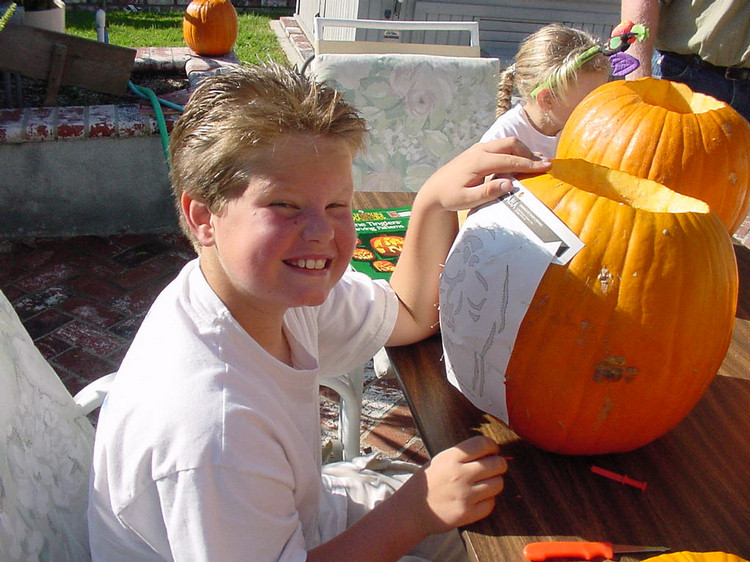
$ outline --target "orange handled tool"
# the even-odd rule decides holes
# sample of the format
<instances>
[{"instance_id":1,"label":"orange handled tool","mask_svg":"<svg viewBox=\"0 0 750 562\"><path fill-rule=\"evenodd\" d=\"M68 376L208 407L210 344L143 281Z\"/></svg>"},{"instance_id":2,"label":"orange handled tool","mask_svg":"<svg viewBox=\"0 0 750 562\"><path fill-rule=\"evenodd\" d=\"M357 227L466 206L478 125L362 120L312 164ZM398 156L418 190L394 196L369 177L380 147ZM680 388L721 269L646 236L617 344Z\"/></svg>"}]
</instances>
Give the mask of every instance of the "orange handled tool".
<instances>
[{"instance_id":1,"label":"orange handled tool","mask_svg":"<svg viewBox=\"0 0 750 562\"><path fill-rule=\"evenodd\" d=\"M556 558L572 558L586 560L590 560L598 558L612 559L615 554L647 552L666 552L670 548L657 546L615 545L608 542L559 541L531 542L523 548L523 557L532 562L540 562Z\"/></svg>"}]
</instances>

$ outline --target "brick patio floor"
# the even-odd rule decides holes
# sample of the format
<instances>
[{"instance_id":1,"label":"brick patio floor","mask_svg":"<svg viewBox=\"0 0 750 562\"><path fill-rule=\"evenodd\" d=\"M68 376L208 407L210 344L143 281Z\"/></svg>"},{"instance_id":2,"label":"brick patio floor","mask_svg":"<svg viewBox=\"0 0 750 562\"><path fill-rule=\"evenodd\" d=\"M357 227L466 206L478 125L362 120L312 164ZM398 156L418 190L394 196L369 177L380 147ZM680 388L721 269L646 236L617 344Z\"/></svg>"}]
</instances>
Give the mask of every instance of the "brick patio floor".
<instances>
[{"instance_id":1,"label":"brick patio floor","mask_svg":"<svg viewBox=\"0 0 750 562\"><path fill-rule=\"evenodd\" d=\"M0 240L0 288L11 302L38 347L72 394L96 378L116 370L151 304L161 290L174 278L181 267L196 255L180 234L155 235L122 235L106 237L85 236L72 238ZM390 456L424 463L427 456L396 380L378 380L368 368L362 422L364 450L380 451ZM337 428L337 396L325 389L321 394L321 414L324 440L333 437Z\"/></svg>"}]
</instances>

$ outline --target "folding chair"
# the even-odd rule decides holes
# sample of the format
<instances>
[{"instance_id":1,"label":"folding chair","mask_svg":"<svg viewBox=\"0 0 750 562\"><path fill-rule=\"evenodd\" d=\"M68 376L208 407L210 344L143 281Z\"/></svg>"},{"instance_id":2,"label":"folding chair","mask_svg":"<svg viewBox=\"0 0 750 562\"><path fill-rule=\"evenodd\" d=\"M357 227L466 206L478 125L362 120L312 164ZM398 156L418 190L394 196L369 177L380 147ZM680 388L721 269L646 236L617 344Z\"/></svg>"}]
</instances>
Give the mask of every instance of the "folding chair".
<instances>
[{"instance_id":1,"label":"folding chair","mask_svg":"<svg viewBox=\"0 0 750 562\"><path fill-rule=\"evenodd\" d=\"M340 91L365 117L370 128L370 136L365 151L354 160L353 170L355 189L366 191L417 191L433 172L476 142L494 121L500 64L499 59L407 54L323 54L315 56L309 67L317 79L327 82Z\"/></svg>"},{"instance_id":2,"label":"folding chair","mask_svg":"<svg viewBox=\"0 0 750 562\"><path fill-rule=\"evenodd\" d=\"M494 121L500 66L499 59L473 56L456 56L455 45L443 46L450 55L437 54L436 45L427 45L430 54L417 54L419 45L401 43L328 40L322 38L325 25L376 28L407 28L406 24L423 29L450 22L391 22L360 20L335 20L316 18L316 54L305 68L321 81L325 81L343 93L346 99L360 111L369 123L370 135L366 150L353 161L354 189L365 191L417 191L433 172L476 142ZM342 411L341 430L350 437L345 446L345 458L350 458L351 451L358 448L363 377L360 370L330 380L343 384L349 396L341 396ZM372 360L378 376L394 376L386 355L382 349ZM478 46L471 38L473 52L478 54ZM472 24L465 28L476 28L475 22L458 22ZM398 52L406 46L409 53Z\"/></svg>"},{"instance_id":3,"label":"folding chair","mask_svg":"<svg viewBox=\"0 0 750 562\"><path fill-rule=\"evenodd\" d=\"M475 57L480 57L479 30L478 21L422 21L370 20L315 17L313 30L314 36L313 45L316 54L335 53L361 54L368 53L392 54L396 53ZM357 38L358 30L379 30L383 32L383 40L374 42L370 36L362 40ZM402 40L407 33L412 40L416 32L420 33L422 41L414 42ZM467 45L460 44L467 36L469 40ZM330 29L335 28L332 33L327 33L326 28ZM437 39L442 39L442 43L436 43Z\"/></svg>"}]
</instances>

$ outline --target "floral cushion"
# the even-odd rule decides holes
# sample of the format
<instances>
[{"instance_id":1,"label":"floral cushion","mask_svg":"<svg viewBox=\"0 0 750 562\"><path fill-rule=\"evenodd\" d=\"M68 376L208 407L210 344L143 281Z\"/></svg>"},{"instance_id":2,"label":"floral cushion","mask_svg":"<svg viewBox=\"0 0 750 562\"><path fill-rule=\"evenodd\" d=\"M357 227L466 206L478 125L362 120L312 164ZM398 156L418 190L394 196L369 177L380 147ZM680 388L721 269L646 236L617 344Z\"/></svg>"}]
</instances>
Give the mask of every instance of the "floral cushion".
<instances>
[{"instance_id":1,"label":"floral cushion","mask_svg":"<svg viewBox=\"0 0 750 562\"><path fill-rule=\"evenodd\" d=\"M37 349L4 294L0 292L0 419L0 550L3 562L28 561L84 561L89 559L86 513L88 486L94 430L56 374Z\"/></svg>"},{"instance_id":2,"label":"floral cushion","mask_svg":"<svg viewBox=\"0 0 750 562\"><path fill-rule=\"evenodd\" d=\"M321 54L312 59L311 70L318 80L326 81L344 93L346 99L356 107L367 120L371 133L366 151L355 159L353 170L355 189L366 191L417 191L428 177L441 166L477 141L494 121L499 72L499 59L418 55L377 55Z\"/></svg>"}]
</instances>

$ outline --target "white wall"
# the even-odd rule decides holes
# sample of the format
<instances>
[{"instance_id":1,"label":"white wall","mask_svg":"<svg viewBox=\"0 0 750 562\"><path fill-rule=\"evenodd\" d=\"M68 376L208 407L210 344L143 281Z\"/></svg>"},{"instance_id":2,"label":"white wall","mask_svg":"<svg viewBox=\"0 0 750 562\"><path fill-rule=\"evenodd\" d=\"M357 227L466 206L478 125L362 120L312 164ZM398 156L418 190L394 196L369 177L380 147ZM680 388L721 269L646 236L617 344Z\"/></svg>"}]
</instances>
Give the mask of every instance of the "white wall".
<instances>
[{"instance_id":1,"label":"white wall","mask_svg":"<svg viewBox=\"0 0 750 562\"><path fill-rule=\"evenodd\" d=\"M611 30L619 21L620 0L614 0L449 0L404 0L400 7L402 20L450 21L479 21L482 55L496 57L507 63L511 61L521 40L542 26L552 22L558 22L589 31L602 38L608 37ZM398 0L298 0L297 20L311 39L313 16L369 19L383 19L385 10L393 10ZM403 40L444 44L461 44L456 34L428 32L412 32L403 34ZM376 36L358 34L357 39L378 40ZM340 35L339 39L351 39ZM373 35L379 32L369 31Z\"/></svg>"}]
</instances>

